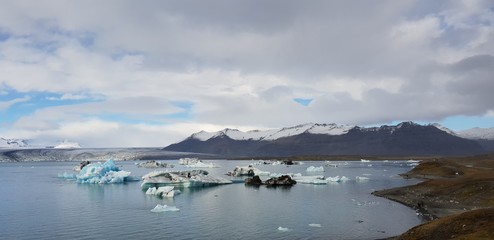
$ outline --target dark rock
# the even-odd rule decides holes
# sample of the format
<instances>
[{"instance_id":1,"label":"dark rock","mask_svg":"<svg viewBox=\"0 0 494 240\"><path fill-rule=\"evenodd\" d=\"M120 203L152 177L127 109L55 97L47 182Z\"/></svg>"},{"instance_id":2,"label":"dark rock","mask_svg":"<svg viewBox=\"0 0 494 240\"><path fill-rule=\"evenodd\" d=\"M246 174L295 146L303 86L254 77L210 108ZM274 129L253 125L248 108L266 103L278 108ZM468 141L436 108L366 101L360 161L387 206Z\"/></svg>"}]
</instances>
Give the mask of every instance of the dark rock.
<instances>
[{"instance_id":1,"label":"dark rock","mask_svg":"<svg viewBox=\"0 0 494 240\"><path fill-rule=\"evenodd\" d=\"M294 162L291 160L284 160L283 159L282 164L289 165L294 165Z\"/></svg>"},{"instance_id":2,"label":"dark rock","mask_svg":"<svg viewBox=\"0 0 494 240\"><path fill-rule=\"evenodd\" d=\"M283 176L271 178L267 180L266 180L264 184L268 186L291 186L297 183L296 182L296 181L292 179L291 178L290 176L286 175L281 175Z\"/></svg>"},{"instance_id":3,"label":"dark rock","mask_svg":"<svg viewBox=\"0 0 494 240\"><path fill-rule=\"evenodd\" d=\"M251 177L253 178L248 178L245 180L245 184L248 185L253 185L258 186L263 184L263 183L259 176L255 175L257 176Z\"/></svg>"}]
</instances>

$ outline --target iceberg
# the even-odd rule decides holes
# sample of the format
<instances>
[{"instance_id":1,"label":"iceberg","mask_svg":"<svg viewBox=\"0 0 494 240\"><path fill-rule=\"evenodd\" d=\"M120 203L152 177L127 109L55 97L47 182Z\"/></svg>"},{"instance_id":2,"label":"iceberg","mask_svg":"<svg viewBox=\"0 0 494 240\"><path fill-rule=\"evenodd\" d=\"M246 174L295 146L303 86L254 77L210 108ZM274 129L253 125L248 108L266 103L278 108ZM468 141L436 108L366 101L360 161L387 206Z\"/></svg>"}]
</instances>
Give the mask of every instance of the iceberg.
<instances>
[{"instance_id":1,"label":"iceberg","mask_svg":"<svg viewBox=\"0 0 494 240\"><path fill-rule=\"evenodd\" d=\"M340 177L341 176L337 176L335 177L330 177L326 178L326 181L329 183L338 183L345 182L349 180L350 179L344 176Z\"/></svg>"},{"instance_id":2,"label":"iceberg","mask_svg":"<svg viewBox=\"0 0 494 240\"><path fill-rule=\"evenodd\" d=\"M270 175L270 172L263 171L256 168L251 165L247 165L249 166L241 166L243 167L238 166L232 171L227 173L228 176L232 176L236 177L247 176L262 175L266 176Z\"/></svg>"},{"instance_id":3,"label":"iceberg","mask_svg":"<svg viewBox=\"0 0 494 240\"><path fill-rule=\"evenodd\" d=\"M297 175L299 176L294 176L293 179L299 183L308 184L327 184L327 182L322 175L310 176L303 176Z\"/></svg>"},{"instance_id":4,"label":"iceberg","mask_svg":"<svg viewBox=\"0 0 494 240\"><path fill-rule=\"evenodd\" d=\"M82 168L80 172L76 176L76 182L81 183L96 183L100 184L115 183L123 183L130 176L130 172L120 170L115 164L113 160L109 160L104 163L91 163Z\"/></svg>"},{"instance_id":5,"label":"iceberg","mask_svg":"<svg viewBox=\"0 0 494 240\"><path fill-rule=\"evenodd\" d=\"M135 163L135 164L137 167L152 168L172 168L175 166L172 164L170 164L158 161L152 160L148 161L139 163Z\"/></svg>"},{"instance_id":6,"label":"iceberg","mask_svg":"<svg viewBox=\"0 0 494 240\"><path fill-rule=\"evenodd\" d=\"M367 181L370 179L366 177L356 176L356 181L358 182L362 182Z\"/></svg>"},{"instance_id":7,"label":"iceberg","mask_svg":"<svg viewBox=\"0 0 494 240\"><path fill-rule=\"evenodd\" d=\"M318 227L318 228L322 227L321 224L312 223L308 225L311 227Z\"/></svg>"},{"instance_id":8,"label":"iceberg","mask_svg":"<svg viewBox=\"0 0 494 240\"><path fill-rule=\"evenodd\" d=\"M279 226L278 229L279 231L286 232L291 230L288 228Z\"/></svg>"},{"instance_id":9,"label":"iceberg","mask_svg":"<svg viewBox=\"0 0 494 240\"><path fill-rule=\"evenodd\" d=\"M194 168L214 168L219 167L211 163L205 163L201 160L197 158L182 158L180 159L179 160L179 164L187 167Z\"/></svg>"},{"instance_id":10,"label":"iceberg","mask_svg":"<svg viewBox=\"0 0 494 240\"><path fill-rule=\"evenodd\" d=\"M324 168L323 166L317 167L312 166L308 167L306 171L309 172L324 172Z\"/></svg>"},{"instance_id":11,"label":"iceberg","mask_svg":"<svg viewBox=\"0 0 494 240\"><path fill-rule=\"evenodd\" d=\"M168 186L187 187L185 188L196 187L203 187L214 186L224 184L228 184L232 183L232 181L219 177L212 176L208 175L208 172L203 170L191 170L189 171L176 171L172 172L166 171L155 171L147 174L142 177L143 182L141 185L142 189L146 190L152 187Z\"/></svg>"},{"instance_id":12,"label":"iceberg","mask_svg":"<svg viewBox=\"0 0 494 240\"><path fill-rule=\"evenodd\" d=\"M180 158L179 160L179 164L182 165L188 165L195 164L200 161L198 158Z\"/></svg>"},{"instance_id":13,"label":"iceberg","mask_svg":"<svg viewBox=\"0 0 494 240\"><path fill-rule=\"evenodd\" d=\"M174 206L169 206L165 204L163 205L157 204L157 206L150 211L153 212L165 212L174 211L178 211L181 210L176 207Z\"/></svg>"},{"instance_id":14,"label":"iceberg","mask_svg":"<svg viewBox=\"0 0 494 240\"><path fill-rule=\"evenodd\" d=\"M162 187L158 187L160 188L152 187L147 189L146 194L149 195L156 195L161 197L165 197L172 198L176 195L177 195L182 192L180 190L176 190L175 191L174 186L166 186Z\"/></svg>"}]
</instances>

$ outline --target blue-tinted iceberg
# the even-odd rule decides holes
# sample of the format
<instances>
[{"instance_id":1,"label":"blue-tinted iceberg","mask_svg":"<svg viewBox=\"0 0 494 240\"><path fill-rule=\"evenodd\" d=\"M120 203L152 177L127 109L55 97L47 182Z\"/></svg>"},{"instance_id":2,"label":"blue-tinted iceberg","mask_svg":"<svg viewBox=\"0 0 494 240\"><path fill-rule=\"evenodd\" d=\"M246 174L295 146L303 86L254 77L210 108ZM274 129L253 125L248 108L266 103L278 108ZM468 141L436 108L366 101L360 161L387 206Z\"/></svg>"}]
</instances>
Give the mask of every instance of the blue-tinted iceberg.
<instances>
[{"instance_id":1,"label":"blue-tinted iceberg","mask_svg":"<svg viewBox=\"0 0 494 240\"><path fill-rule=\"evenodd\" d=\"M108 183L122 183L129 180L130 172L120 170L115 164L113 160L109 160L104 163L92 163L84 166L78 174L69 174L65 173L63 174L59 174L59 177L74 180L79 183L107 184Z\"/></svg>"}]
</instances>

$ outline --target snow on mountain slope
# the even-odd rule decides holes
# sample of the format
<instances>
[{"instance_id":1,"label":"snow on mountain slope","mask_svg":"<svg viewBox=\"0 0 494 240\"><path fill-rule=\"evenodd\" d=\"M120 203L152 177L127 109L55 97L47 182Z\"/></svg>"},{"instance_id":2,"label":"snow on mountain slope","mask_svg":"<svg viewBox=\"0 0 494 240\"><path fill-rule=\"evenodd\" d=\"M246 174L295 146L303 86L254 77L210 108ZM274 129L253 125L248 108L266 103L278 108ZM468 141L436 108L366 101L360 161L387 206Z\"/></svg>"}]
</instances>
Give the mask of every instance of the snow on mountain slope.
<instances>
[{"instance_id":1,"label":"snow on mountain slope","mask_svg":"<svg viewBox=\"0 0 494 240\"><path fill-rule=\"evenodd\" d=\"M346 133L355 126L331 124L317 124L309 123L286 128L279 129L263 130L254 130L245 132L235 129L229 129L229 128L216 132L208 132L202 131L194 134L190 137L203 141L216 137L223 135L235 140L274 140L285 137L298 135L304 133L318 134L337 135L341 135Z\"/></svg>"},{"instance_id":2,"label":"snow on mountain slope","mask_svg":"<svg viewBox=\"0 0 494 240\"><path fill-rule=\"evenodd\" d=\"M476 128L469 129L457 132L457 135L464 138L471 139L477 139L494 140L494 128L480 128L476 127Z\"/></svg>"},{"instance_id":3,"label":"snow on mountain slope","mask_svg":"<svg viewBox=\"0 0 494 240\"><path fill-rule=\"evenodd\" d=\"M450 129L441 125L442 124L437 123L433 123L428 125L433 126L449 134L456 136L458 136L458 134Z\"/></svg>"},{"instance_id":4,"label":"snow on mountain slope","mask_svg":"<svg viewBox=\"0 0 494 240\"><path fill-rule=\"evenodd\" d=\"M18 148L27 147L29 146L27 140L19 139L12 139L0 138L0 148Z\"/></svg>"}]
</instances>

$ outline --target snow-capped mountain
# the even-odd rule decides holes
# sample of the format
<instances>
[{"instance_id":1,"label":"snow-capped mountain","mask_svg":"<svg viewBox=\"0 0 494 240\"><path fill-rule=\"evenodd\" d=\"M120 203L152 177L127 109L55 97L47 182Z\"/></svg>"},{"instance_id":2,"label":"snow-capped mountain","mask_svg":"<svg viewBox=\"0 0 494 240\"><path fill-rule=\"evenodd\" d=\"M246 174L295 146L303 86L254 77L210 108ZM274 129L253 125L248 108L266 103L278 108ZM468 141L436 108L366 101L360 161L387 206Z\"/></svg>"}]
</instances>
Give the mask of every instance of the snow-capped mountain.
<instances>
[{"instance_id":1,"label":"snow-capped mountain","mask_svg":"<svg viewBox=\"0 0 494 240\"><path fill-rule=\"evenodd\" d=\"M378 127L365 127L331 124L306 124L285 128L260 131L256 130L245 132L234 129L226 129L216 132L202 132L195 133L181 142L167 146L163 150L213 154L236 157L241 156L273 156L318 155L360 155L415 156L425 155L429 156L448 155L473 155L487 152L485 146L476 141L460 137L452 131L438 124L421 125L413 122L404 122L396 125L385 125Z\"/></svg>"},{"instance_id":2,"label":"snow-capped mountain","mask_svg":"<svg viewBox=\"0 0 494 240\"><path fill-rule=\"evenodd\" d=\"M449 134L453 135L458 136L458 134L452 130L446 127L445 127L438 123L433 123L428 125L433 126Z\"/></svg>"},{"instance_id":3,"label":"snow-capped mountain","mask_svg":"<svg viewBox=\"0 0 494 240\"><path fill-rule=\"evenodd\" d=\"M404 122L394 126L385 125L378 127L361 127L349 125L341 125L333 123L329 124L323 124L311 123L278 129L264 130L253 130L245 132L235 129L228 128L215 132L210 132L202 131L193 134L189 137L203 141L222 136L226 136L234 140L248 140L263 141L261 140L270 141L286 137L298 135L303 133L333 135L342 135L348 133L348 131L356 127L363 131L371 132L372 131L379 131L384 129L388 129L391 132L405 125L414 125L421 126L413 122ZM426 126L432 126L449 134L456 136L457 133L437 123L433 123ZM494 129L492 135L494 138Z\"/></svg>"},{"instance_id":4,"label":"snow-capped mountain","mask_svg":"<svg viewBox=\"0 0 494 240\"><path fill-rule=\"evenodd\" d=\"M489 140L494 140L494 128L481 128L475 127L477 128L474 128L457 132L458 135L464 138L470 139Z\"/></svg>"},{"instance_id":5,"label":"snow-capped mountain","mask_svg":"<svg viewBox=\"0 0 494 240\"><path fill-rule=\"evenodd\" d=\"M21 139L12 139L0 138L0 148L24 148L29 146L28 141L29 140Z\"/></svg>"},{"instance_id":6,"label":"snow-capped mountain","mask_svg":"<svg viewBox=\"0 0 494 240\"><path fill-rule=\"evenodd\" d=\"M286 137L298 135L304 133L316 134L337 135L341 135L346 133L355 126L331 124L319 124L309 123L286 128L266 130L254 130L245 132L235 129L231 129L227 128L223 130L216 132L207 132L203 131L193 134L189 137L203 141L207 141L209 139L221 136L226 136L234 140L239 140L270 141Z\"/></svg>"}]
</instances>

